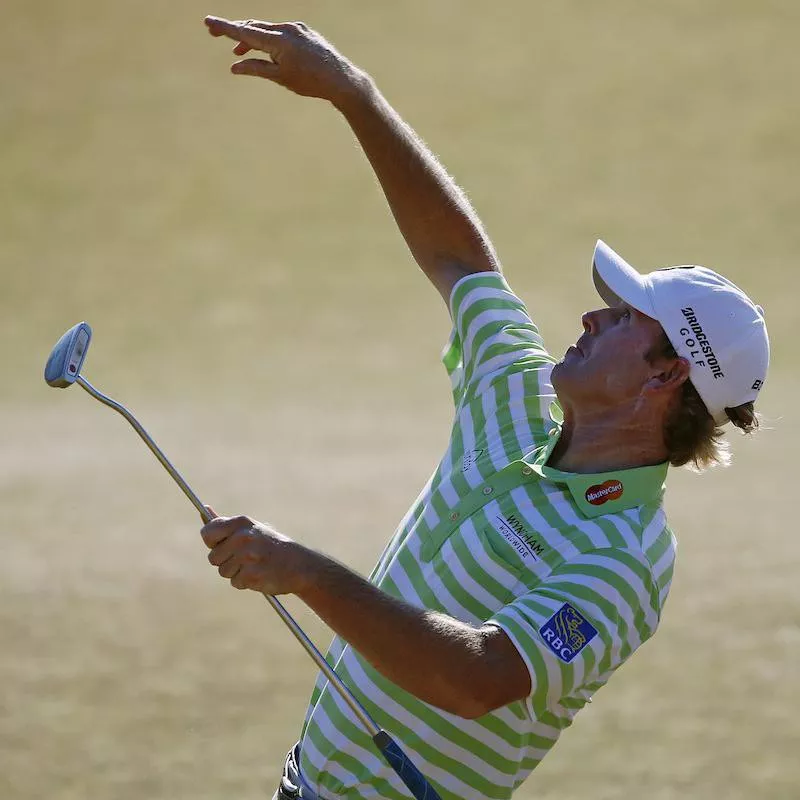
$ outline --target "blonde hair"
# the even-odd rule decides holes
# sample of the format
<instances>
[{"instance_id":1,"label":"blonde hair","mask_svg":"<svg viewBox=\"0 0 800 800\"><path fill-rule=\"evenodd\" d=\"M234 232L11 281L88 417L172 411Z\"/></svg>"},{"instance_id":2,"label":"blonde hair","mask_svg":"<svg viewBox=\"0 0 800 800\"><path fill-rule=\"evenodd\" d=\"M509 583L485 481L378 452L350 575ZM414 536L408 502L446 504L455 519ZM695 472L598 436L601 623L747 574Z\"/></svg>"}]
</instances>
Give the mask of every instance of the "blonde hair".
<instances>
[{"instance_id":1,"label":"blonde hair","mask_svg":"<svg viewBox=\"0 0 800 800\"><path fill-rule=\"evenodd\" d=\"M674 466L685 466L698 472L717 465L728 466L731 460L730 446L724 435L724 426L717 425L691 381L686 379L681 388L681 394L664 421L663 438L668 454L668 460ZM724 410L732 424L746 434L753 434L759 428L759 418L752 401ZM663 342L653 348L647 356L648 362L654 357L677 357L677 353L664 332Z\"/></svg>"}]
</instances>

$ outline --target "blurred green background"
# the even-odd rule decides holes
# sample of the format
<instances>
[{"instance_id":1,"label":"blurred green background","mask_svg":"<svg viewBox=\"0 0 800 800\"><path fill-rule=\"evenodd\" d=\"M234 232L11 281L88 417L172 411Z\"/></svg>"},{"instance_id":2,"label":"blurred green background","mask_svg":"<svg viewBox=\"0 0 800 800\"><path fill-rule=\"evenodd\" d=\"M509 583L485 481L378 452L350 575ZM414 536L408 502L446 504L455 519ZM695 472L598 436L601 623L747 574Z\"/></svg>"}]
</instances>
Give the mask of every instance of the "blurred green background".
<instances>
[{"instance_id":1,"label":"blurred green background","mask_svg":"<svg viewBox=\"0 0 800 800\"><path fill-rule=\"evenodd\" d=\"M795 370L800 120L797 109L799 6L790 0L567 3L397 2L149 3L4 0L0 72L0 426L0 797L21 799L270 797L285 750L296 740L315 670L262 599L231 590L207 565L194 511L121 419L80 392L54 393L40 377L49 349L67 327L84 318L95 328L85 376L132 408L202 497L223 514L248 512L366 572L443 451L451 414L449 386L437 356L449 329L446 311L405 250L366 162L342 120L322 102L300 99L262 81L229 76L229 46L206 35L202 15L306 20L366 69L467 190L498 247L510 283L526 299L555 354L574 341L581 312L598 305L589 278L590 251L599 235L641 268L699 262L725 272L766 307L773 348L772 369L759 405L769 427L750 442L734 436L735 465L701 476L673 470L667 504L680 544L678 572L661 631L601 693L516 796L523 798L793 798L798 796L800 604L792 458L800 443L794 411L799 393ZM331 634L291 597L286 602L323 648Z\"/></svg>"}]
</instances>

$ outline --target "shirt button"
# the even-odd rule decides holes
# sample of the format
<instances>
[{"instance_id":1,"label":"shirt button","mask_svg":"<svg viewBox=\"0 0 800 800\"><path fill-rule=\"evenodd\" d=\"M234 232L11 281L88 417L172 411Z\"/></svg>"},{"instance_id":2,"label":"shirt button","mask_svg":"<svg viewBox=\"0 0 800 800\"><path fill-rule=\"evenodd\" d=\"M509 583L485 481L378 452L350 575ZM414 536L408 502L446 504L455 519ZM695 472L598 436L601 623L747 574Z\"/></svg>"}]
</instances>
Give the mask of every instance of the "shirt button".
<instances>
[{"instance_id":1,"label":"shirt button","mask_svg":"<svg viewBox=\"0 0 800 800\"><path fill-rule=\"evenodd\" d=\"M482 491L484 495L488 495L492 493L494 489L490 486L485 486Z\"/></svg>"},{"instance_id":2,"label":"shirt button","mask_svg":"<svg viewBox=\"0 0 800 800\"><path fill-rule=\"evenodd\" d=\"M533 471L531 467L526 465L526 466L522 468L522 474L527 476L533 473L531 472Z\"/></svg>"},{"instance_id":3,"label":"shirt button","mask_svg":"<svg viewBox=\"0 0 800 800\"><path fill-rule=\"evenodd\" d=\"M460 513L456 511L455 511L451 513L449 517L451 521L455 521L459 519L460 515Z\"/></svg>"}]
</instances>

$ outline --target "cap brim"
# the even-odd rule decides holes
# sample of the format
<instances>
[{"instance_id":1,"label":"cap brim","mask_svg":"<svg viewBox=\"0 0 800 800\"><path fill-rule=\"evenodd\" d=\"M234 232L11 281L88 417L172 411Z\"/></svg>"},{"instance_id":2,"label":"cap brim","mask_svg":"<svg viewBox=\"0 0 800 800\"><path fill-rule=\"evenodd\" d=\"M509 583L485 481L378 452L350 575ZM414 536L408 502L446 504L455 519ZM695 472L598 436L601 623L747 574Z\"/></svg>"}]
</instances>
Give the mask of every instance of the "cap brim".
<instances>
[{"instance_id":1,"label":"cap brim","mask_svg":"<svg viewBox=\"0 0 800 800\"><path fill-rule=\"evenodd\" d=\"M593 257L593 282L598 293L609 306L615 306L623 302L652 318L657 318L648 288L646 276L642 275L606 244L601 240L597 240Z\"/></svg>"}]
</instances>

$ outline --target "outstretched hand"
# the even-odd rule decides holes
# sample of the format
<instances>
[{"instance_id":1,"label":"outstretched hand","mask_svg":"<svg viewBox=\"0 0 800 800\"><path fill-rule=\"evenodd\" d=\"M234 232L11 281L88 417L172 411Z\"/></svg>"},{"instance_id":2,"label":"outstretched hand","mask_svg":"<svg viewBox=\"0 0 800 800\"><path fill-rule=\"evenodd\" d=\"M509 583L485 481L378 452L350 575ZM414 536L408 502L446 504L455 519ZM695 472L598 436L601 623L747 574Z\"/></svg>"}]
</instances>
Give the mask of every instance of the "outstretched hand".
<instances>
[{"instance_id":1,"label":"outstretched hand","mask_svg":"<svg viewBox=\"0 0 800 800\"><path fill-rule=\"evenodd\" d=\"M262 77L279 84L299 95L320 98L336 103L357 93L365 83L366 75L337 51L324 37L301 22L283 23L272 23L254 20L233 21L209 15L204 22L213 37L226 37L236 42L233 51L239 57L255 51L265 54L268 58L247 58L235 62L230 69L235 74Z\"/></svg>"}]
</instances>

